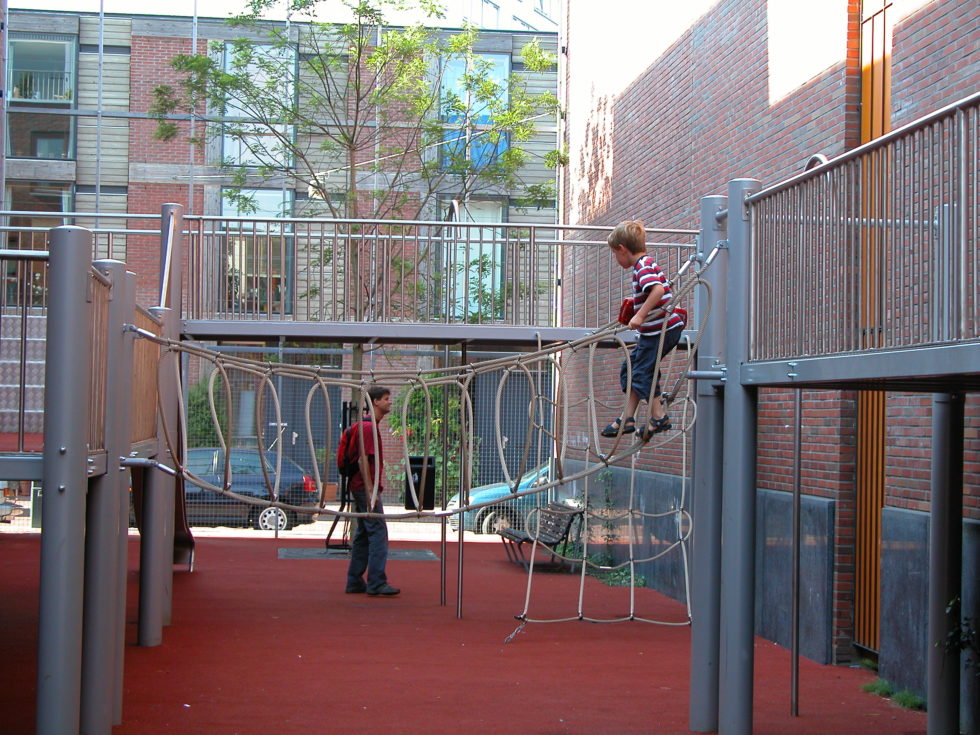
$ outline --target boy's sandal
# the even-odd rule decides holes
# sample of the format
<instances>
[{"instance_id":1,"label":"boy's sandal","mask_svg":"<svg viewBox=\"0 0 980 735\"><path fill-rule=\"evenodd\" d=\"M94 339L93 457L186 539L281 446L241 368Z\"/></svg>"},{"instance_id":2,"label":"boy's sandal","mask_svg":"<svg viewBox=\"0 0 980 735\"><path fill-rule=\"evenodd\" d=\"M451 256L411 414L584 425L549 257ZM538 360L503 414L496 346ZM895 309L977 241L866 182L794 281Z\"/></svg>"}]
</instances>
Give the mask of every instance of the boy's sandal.
<instances>
[{"instance_id":1,"label":"boy's sandal","mask_svg":"<svg viewBox=\"0 0 980 735\"><path fill-rule=\"evenodd\" d=\"M620 418L615 419L614 421L603 428L601 432L601 436L606 437L616 437L620 432L620 427L622 424L622 434L632 434L635 430L635 421L633 417L629 417L624 421Z\"/></svg>"},{"instance_id":2,"label":"boy's sandal","mask_svg":"<svg viewBox=\"0 0 980 735\"><path fill-rule=\"evenodd\" d=\"M672 427L669 415L665 415L659 419L651 419L648 423L644 425L640 433L640 438L644 441L649 440L653 435L670 430Z\"/></svg>"}]
</instances>

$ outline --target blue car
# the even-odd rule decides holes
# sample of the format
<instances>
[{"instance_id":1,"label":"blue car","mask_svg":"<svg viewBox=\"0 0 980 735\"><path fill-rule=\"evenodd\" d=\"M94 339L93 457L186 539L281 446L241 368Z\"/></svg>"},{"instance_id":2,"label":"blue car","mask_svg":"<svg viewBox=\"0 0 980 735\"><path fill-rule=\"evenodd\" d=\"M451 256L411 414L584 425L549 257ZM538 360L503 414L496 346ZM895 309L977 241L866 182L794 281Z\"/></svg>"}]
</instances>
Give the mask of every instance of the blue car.
<instances>
[{"instance_id":1,"label":"blue car","mask_svg":"<svg viewBox=\"0 0 980 735\"><path fill-rule=\"evenodd\" d=\"M187 480L185 484L185 505L188 521L192 525L250 526L262 530L287 530L298 523L311 523L314 519L313 513L298 513L277 508L253 505L197 486ZM262 469L262 458L256 449L232 448L230 458L232 477L231 491L239 494L267 500L271 497ZM279 482L279 500L284 503L313 509L321 507L315 481L293 460L283 456ZM189 448L186 461L187 469L205 481L219 487L223 485L224 455L220 448ZM274 452L265 453L266 470L272 483L275 479L276 457Z\"/></svg>"},{"instance_id":2,"label":"blue car","mask_svg":"<svg viewBox=\"0 0 980 735\"><path fill-rule=\"evenodd\" d=\"M495 533L502 525L522 530L528 512L547 503L546 493L531 494L514 499L502 499L499 503L491 502L505 497L513 492L512 486L501 482L471 488L470 493L470 504L492 503L492 504L462 513L463 529L477 533ZM518 493L550 482L550 466L546 463L531 470L521 477L518 487ZM447 509L452 510L460 508L460 495L456 494L448 502ZM458 530L460 514L455 513L449 517L449 524L453 530Z\"/></svg>"}]
</instances>

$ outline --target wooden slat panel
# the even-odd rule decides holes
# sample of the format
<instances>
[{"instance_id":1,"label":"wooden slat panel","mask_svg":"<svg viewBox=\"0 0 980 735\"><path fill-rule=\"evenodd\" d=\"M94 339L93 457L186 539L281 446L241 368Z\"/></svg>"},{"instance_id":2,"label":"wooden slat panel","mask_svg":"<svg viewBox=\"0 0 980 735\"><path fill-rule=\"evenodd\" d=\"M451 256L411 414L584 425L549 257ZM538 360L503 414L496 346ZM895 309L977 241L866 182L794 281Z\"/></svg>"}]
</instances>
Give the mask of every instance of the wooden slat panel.
<instances>
[{"instance_id":1,"label":"wooden slat panel","mask_svg":"<svg viewBox=\"0 0 980 735\"><path fill-rule=\"evenodd\" d=\"M78 133L77 148L78 152L77 173L77 181L81 184L95 184L96 163L98 160L100 183L104 186L127 186L129 179L129 132L128 121L104 118L101 127L101 141L98 141L95 118L81 117L78 121ZM97 142L99 142L101 150L97 150Z\"/></svg>"},{"instance_id":2,"label":"wooden slat panel","mask_svg":"<svg viewBox=\"0 0 980 735\"><path fill-rule=\"evenodd\" d=\"M126 55L104 55L101 74L103 110L118 111L125 111L129 110L130 84L130 57ZM98 84L100 73L97 54L84 53L79 55L79 90L78 101L80 108L96 109L98 105Z\"/></svg>"},{"instance_id":3,"label":"wooden slat panel","mask_svg":"<svg viewBox=\"0 0 980 735\"><path fill-rule=\"evenodd\" d=\"M131 46L131 27L132 23L131 19L105 17L102 35L104 46ZM84 16L79 19L79 42L83 44L99 44L99 16Z\"/></svg>"}]
</instances>

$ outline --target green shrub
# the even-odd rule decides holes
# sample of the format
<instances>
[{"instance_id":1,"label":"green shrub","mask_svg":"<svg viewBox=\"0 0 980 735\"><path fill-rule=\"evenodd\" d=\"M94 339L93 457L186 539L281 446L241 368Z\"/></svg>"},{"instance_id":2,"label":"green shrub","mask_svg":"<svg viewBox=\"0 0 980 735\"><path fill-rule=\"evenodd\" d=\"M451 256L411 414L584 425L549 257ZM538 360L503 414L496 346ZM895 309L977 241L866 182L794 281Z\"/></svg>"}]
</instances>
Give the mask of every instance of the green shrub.
<instances>
[{"instance_id":1,"label":"green shrub","mask_svg":"<svg viewBox=\"0 0 980 735\"><path fill-rule=\"evenodd\" d=\"M894 694L893 701L900 706L910 709L919 710L926 710L925 702L920 696L908 689L903 689Z\"/></svg>"},{"instance_id":2,"label":"green shrub","mask_svg":"<svg viewBox=\"0 0 980 735\"><path fill-rule=\"evenodd\" d=\"M208 395L208 377L205 377L188 390L186 401L187 427L187 438L189 447L213 447L219 445L217 432L211 412ZM228 427L228 417L226 407L226 396L221 376L215 379L214 389L215 407L220 424L222 433L227 443L229 438Z\"/></svg>"},{"instance_id":3,"label":"green shrub","mask_svg":"<svg viewBox=\"0 0 980 735\"><path fill-rule=\"evenodd\" d=\"M881 678L877 678L862 685L862 690L868 693L884 697L890 697L894 692L894 686L886 680Z\"/></svg>"}]
</instances>

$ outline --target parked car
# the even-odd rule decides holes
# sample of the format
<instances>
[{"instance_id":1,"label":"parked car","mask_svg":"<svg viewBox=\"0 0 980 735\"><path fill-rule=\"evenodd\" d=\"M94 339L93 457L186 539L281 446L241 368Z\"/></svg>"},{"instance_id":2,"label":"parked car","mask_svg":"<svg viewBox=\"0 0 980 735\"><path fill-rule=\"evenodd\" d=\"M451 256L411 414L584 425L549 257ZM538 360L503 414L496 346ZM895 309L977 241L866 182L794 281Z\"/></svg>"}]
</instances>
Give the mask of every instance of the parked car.
<instances>
[{"instance_id":1,"label":"parked car","mask_svg":"<svg viewBox=\"0 0 980 735\"><path fill-rule=\"evenodd\" d=\"M189 524L194 525L225 525L250 526L263 530L286 530L299 523L311 523L314 519L313 513L298 513L277 508L257 506L201 488L188 481L185 485L185 505ZM231 490L241 495L270 500L271 496L261 465L262 458L257 449L232 448L230 459L232 481ZM283 457L279 481L279 500L290 505L318 508L319 502L315 481L293 460ZM185 464L188 470L203 480L219 487L223 486L224 454L221 448L189 448ZM276 456L268 453L264 456L270 481L275 482Z\"/></svg>"},{"instance_id":2,"label":"parked car","mask_svg":"<svg viewBox=\"0 0 980 735\"><path fill-rule=\"evenodd\" d=\"M494 533L502 524L517 529L523 528L524 521L529 511L546 503L548 499L539 494L531 494L514 499L509 499L463 513L463 529L478 533ZM481 504L503 498L513 492L512 485L501 482L474 487L470 491L470 504ZM518 484L518 493L550 482L550 465L545 463L524 474ZM447 509L452 510L460 508L460 495L456 494L448 502ZM458 530L460 514L454 514L448 519L452 530Z\"/></svg>"}]
</instances>

